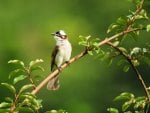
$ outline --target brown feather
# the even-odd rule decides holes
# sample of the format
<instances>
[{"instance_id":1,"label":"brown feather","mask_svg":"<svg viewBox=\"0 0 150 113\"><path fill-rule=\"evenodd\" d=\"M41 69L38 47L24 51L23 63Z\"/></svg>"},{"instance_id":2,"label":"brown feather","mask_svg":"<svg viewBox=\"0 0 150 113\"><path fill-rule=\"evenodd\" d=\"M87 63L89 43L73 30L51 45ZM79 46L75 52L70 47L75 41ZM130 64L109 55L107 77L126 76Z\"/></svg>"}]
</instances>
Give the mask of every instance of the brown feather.
<instances>
[{"instance_id":1,"label":"brown feather","mask_svg":"<svg viewBox=\"0 0 150 113\"><path fill-rule=\"evenodd\" d=\"M55 58L57 54L59 47L60 46L55 46L55 47L52 53L52 57L50 58L52 58L51 63L51 72L56 64L55 63Z\"/></svg>"}]
</instances>

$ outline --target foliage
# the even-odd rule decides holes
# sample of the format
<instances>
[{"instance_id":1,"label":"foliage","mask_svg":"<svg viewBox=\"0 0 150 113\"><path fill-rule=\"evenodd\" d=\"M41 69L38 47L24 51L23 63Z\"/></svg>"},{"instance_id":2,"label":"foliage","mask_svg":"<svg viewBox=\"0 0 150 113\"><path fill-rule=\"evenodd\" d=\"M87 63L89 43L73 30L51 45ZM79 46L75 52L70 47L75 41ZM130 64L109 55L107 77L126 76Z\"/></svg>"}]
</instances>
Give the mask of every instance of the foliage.
<instances>
[{"instance_id":1,"label":"foliage","mask_svg":"<svg viewBox=\"0 0 150 113\"><path fill-rule=\"evenodd\" d=\"M118 101L122 101L122 100L126 101L122 104L122 108L121 112L128 113L134 113L132 112L139 113L147 113L149 112L150 100L150 95L147 87L142 77L137 68L140 64L142 62L146 62L149 66L150 62L150 45L146 45L146 47L140 48L142 47L137 47L129 48L122 46L122 41L123 43L125 38L131 38L138 42L139 33L143 30L146 30L148 33L150 30L150 26L149 24L145 24L145 20L148 20L149 18L147 15L146 10L142 8L144 0L134 0L131 2L135 3L137 10L133 11L130 10L128 15L119 17L116 22L112 23L108 28L107 32L108 34L112 33L116 34L114 37L116 36L115 41L113 42L106 41L105 43L111 47L106 51L99 48L100 43L96 40L92 39L91 40L89 36L87 37L79 37L81 38L79 44L85 46L89 55L93 55L93 52L97 53L98 58L100 58L103 62L106 58L108 60L109 58L109 65L112 64L114 58L121 56L119 63L118 61L118 66L124 65L123 66L123 71L128 73L129 69L133 69L137 76L139 80L139 83L142 84L144 91L145 89L146 96L142 96L136 97L132 93L124 92L122 93L113 100ZM113 113L119 113L120 110L112 107L107 109L108 112ZM113 36L112 37L109 38L113 38Z\"/></svg>"},{"instance_id":2,"label":"foliage","mask_svg":"<svg viewBox=\"0 0 150 113\"><path fill-rule=\"evenodd\" d=\"M145 92L145 95L136 97L134 94L127 92L122 92L119 96L115 97L114 101L119 101L123 102L121 105L121 110L116 108L111 107L107 109L108 112L113 113L119 113L119 111L126 113L133 113L131 112L140 113L149 113L150 99L149 89L146 85L144 80L143 80L138 68L143 61L149 65L150 65L150 45L145 45L145 47L140 47L136 46L132 48L125 47L122 43L127 39L131 38L137 42L140 34L143 30L150 32L150 24L146 22L149 18L146 11L143 7L144 0L130 0L135 4L136 8L135 10L130 10L128 15L124 15L120 17L113 23L109 26L107 31L108 37L102 41L98 38L93 38L90 36L85 37L80 35L79 45L85 46L85 54L93 55L97 55L97 58L103 61L108 61L108 65L112 65L114 58L118 58L119 60L117 64L119 66L123 66L123 71L128 72L130 68L134 71L138 78L139 82L142 86ZM23 61L17 60L11 60L7 63L11 64L15 64L17 68L10 73L8 78L12 80L12 83L2 83L0 84L10 91L11 95L10 97L6 97L4 101L0 103L0 112L12 113L23 112L39 113L39 111L42 107L42 99L39 99L38 97L31 93L31 91L37 88L36 82L36 78L43 76L37 75L33 72L37 71L44 71L43 67L39 66L38 64L44 61L41 59L36 59L35 61L31 61L27 67ZM51 110L44 113L68 113L64 110ZM102 44L106 44L110 47L107 49L99 48ZM110 37L108 36L113 35Z\"/></svg>"},{"instance_id":3,"label":"foliage","mask_svg":"<svg viewBox=\"0 0 150 113\"><path fill-rule=\"evenodd\" d=\"M121 112L130 113L134 113L132 112L139 113L148 113L150 102L148 102L147 98L145 96L139 97L135 97L134 94L128 92L124 92L119 95L120 96L115 97L114 101L120 101L122 102L123 100L122 109L121 107ZM111 113L119 113L119 110L115 108L108 108L107 111L109 111Z\"/></svg>"},{"instance_id":4,"label":"foliage","mask_svg":"<svg viewBox=\"0 0 150 113\"><path fill-rule=\"evenodd\" d=\"M35 71L39 71L37 70L44 71L44 69L40 66L36 64L38 64L43 62L43 60L41 59L37 59L35 60L30 62L29 65L30 66L25 66L24 62L19 60L11 60L7 62L10 64L14 64L18 66L18 68L9 73L9 79L11 79L13 80L13 84L7 83L1 83L1 85L8 89L12 95L11 97L6 97L4 101L0 103L0 112L5 112L5 113L9 112L12 113L21 112L38 113L39 109L42 108L42 99L40 99L36 96L31 93L31 89L32 91L35 87L36 89L36 85L34 81L34 79L37 77L32 74L34 70ZM66 113L62 111L64 110L59 110L61 111L55 112L51 111L50 113ZM16 87L22 82L25 84L21 84L21 87ZM24 83L25 80L28 80L28 83Z\"/></svg>"}]
</instances>

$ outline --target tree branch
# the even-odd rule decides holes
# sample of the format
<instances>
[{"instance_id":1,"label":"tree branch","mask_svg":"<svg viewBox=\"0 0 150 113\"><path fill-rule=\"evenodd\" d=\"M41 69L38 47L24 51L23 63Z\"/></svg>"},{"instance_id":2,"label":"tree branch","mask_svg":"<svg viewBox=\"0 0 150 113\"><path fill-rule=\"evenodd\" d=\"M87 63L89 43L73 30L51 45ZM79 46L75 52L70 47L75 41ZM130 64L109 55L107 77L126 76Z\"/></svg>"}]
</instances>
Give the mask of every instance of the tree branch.
<instances>
[{"instance_id":1,"label":"tree branch","mask_svg":"<svg viewBox=\"0 0 150 113\"><path fill-rule=\"evenodd\" d=\"M132 29L129 29L131 30L121 32L108 38L105 38L103 41L99 42L98 46L100 47L101 46L114 39L129 33L135 31L142 30L145 28L136 28ZM47 84L49 80L50 80L59 74L59 70L58 69L56 70L52 73L39 84L32 92L32 94L36 94L41 88ZM87 50L85 50L73 58L67 63L66 63L60 67L62 68L61 71L62 71L71 64L78 60L87 54Z\"/></svg>"},{"instance_id":2,"label":"tree branch","mask_svg":"<svg viewBox=\"0 0 150 113\"><path fill-rule=\"evenodd\" d=\"M110 42L107 42L107 46L108 45L112 47L118 51L119 51L122 56L127 60L136 74L137 77L139 81L143 88L148 100L150 103L150 98L149 91L148 93L147 87L139 71L138 70L134 65L132 61L132 59L129 55L125 54L122 50L115 46Z\"/></svg>"},{"instance_id":3,"label":"tree branch","mask_svg":"<svg viewBox=\"0 0 150 113\"><path fill-rule=\"evenodd\" d=\"M137 31L145 29L146 28L131 28L130 26L133 24L135 20L135 16L141 11L143 6L144 0L142 0L140 5L137 7L136 11L131 20L131 21L128 22L127 29L126 29L123 31L119 33L108 38L106 38L98 44L99 47L114 39L129 33L135 31ZM35 94L46 84L47 84L47 82L59 74L59 70L56 70L52 73L39 84L39 85L30 93ZM86 55L88 50L85 50L73 58L69 61L69 64L73 64L72 63ZM69 65L65 63L66 64L62 65L62 70L63 70ZM92 50L92 48L89 49Z\"/></svg>"}]
</instances>

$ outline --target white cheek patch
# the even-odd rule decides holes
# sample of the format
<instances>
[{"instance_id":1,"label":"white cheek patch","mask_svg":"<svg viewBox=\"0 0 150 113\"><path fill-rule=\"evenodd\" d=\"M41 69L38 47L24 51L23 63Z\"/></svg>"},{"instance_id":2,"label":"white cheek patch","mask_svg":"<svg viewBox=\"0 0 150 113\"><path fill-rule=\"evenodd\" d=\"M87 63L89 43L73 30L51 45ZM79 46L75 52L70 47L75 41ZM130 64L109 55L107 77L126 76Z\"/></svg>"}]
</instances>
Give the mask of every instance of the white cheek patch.
<instances>
[{"instance_id":1,"label":"white cheek patch","mask_svg":"<svg viewBox=\"0 0 150 113\"><path fill-rule=\"evenodd\" d=\"M66 33L62 30L59 31L61 35L66 35Z\"/></svg>"}]
</instances>

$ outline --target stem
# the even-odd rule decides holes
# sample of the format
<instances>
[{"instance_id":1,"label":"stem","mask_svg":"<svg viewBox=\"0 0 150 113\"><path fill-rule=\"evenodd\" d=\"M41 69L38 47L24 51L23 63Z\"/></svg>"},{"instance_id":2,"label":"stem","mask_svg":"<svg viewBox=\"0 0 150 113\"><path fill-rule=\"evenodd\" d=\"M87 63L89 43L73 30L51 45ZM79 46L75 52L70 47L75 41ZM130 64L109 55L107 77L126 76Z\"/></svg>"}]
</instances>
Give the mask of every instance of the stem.
<instances>
[{"instance_id":1,"label":"stem","mask_svg":"<svg viewBox=\"0 0 150 113\"><path fill-rule=\"evenodd\" d=\"M150 97L149 93L147 89L147 87L140 73L136 67L134 65L132 61L132 59L129 55L125 54L122 50L115 46L110 42L107 42L107 44L115 49L120 52L121 55L124 56L124 57L129 63L136 74L136 75L144 90L145 94L147 96L149 103L150 101Z\"/></svg>"},{"instance_id":2,"label":"stem","mask_svg":"<svg viewBox=\"0 0 150 113\"><path fill-rule=\"evenodd\" d=\"M26 68L24 69L26 73L28 76L29 80L31 83L32 85L33 83L33 87L36 88L36 86L33 80L29 70L30 69Z\"/></svg>"}]
</instances>

